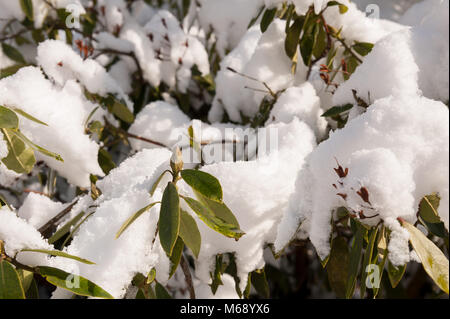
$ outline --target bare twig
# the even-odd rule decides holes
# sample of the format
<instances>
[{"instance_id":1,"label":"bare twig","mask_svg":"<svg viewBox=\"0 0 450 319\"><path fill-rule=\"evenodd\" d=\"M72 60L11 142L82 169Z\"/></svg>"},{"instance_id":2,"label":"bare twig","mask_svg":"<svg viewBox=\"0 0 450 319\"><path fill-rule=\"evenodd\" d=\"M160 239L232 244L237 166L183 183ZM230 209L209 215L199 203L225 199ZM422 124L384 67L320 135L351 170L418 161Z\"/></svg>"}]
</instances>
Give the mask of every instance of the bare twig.
<instances>
[{"instance_id":1,"label":"bare twig","mask_svg":"<svg viewBox=\"0 0 450 319\"><path fill-rule=\"evenodd\" d=\"M189 266L184 256L184 255L181 256L180 265L181 267L185 276L187 286L188 286L189 293L190 295L190 299L196 299L195 292L193 285L192 277L190 271Z\"/></svg>"}]
</instances>

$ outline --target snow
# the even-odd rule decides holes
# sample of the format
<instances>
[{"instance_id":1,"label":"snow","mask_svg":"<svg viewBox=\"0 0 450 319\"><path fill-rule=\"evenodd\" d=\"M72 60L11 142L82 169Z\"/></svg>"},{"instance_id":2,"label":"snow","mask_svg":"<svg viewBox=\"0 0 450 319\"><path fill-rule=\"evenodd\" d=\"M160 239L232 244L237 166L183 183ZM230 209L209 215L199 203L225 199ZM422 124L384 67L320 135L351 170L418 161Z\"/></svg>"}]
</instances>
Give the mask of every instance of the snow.
<instances>
[{"instance_id":1,"label":"snow","mask_svg":"<svg viewBox=\"0 0 450 319\"><path fill-rule=\"evenodd\" d=\"M306 219L310 238L321 258L327 257L329 251L330 221L333 209L344 206L355 212L363 210L366 217L376 216L360 221L369 225L375 225L378 221L400 217L411 222L415 221L418 205L423 196L436 192L440 194L442 204L438 211L448 228L448 149L449 137L448 109L443 103L418 96L389 97L378 100L363 114L349 122L345 128L332 132L329 139L320 144L309 156L304 167L298 175L296 190L291 197L289 208L278 228L278 236L275 246L277 250L281 250L295 233L295 225ZM337 167L336 159L343 168L348 168L349 172L347 177L339 178L333 169ZM366 203L356 192L364 186L368 191L370 204ZM348 196L346 200L335 194L342 193ZM309 199L302 202L303 197Z\"/></svg>"},{"instance_id":2,"label":"snow","mask_svg":"<svg viewBox=\"0 0 450 319\"><path fill-rule=\"evenodd\" d=\"M61 155L63 162L36 152L36 160L44 160L49 166L57 171L70 182L82 187L90 186L89 174L103 176L103 173L97 162L97 157L99 146L84 133L84 123L93 107L85 98L80 86L72 80L68 80L62 88L56 87L45 78L40 69L33 67L21 68L15 75L0 80L0 104L11 107L16 107L45 122L48 127L20 117L20 129L28 138L41 147Z\"/></svg>"},{"instance_id":3,"label":"snow","mask_svg":"<svg viewBox=\"0 0 450 319\"><path fill-rule=\"evenodd\" d=\"M59 202L55 202L46 196L34 193L29 193L22 205L17 212L18 216L23 219L27 221L30 225L37 229L41 227L63 210L67 206Z\"/></svg>"}]
</instances>

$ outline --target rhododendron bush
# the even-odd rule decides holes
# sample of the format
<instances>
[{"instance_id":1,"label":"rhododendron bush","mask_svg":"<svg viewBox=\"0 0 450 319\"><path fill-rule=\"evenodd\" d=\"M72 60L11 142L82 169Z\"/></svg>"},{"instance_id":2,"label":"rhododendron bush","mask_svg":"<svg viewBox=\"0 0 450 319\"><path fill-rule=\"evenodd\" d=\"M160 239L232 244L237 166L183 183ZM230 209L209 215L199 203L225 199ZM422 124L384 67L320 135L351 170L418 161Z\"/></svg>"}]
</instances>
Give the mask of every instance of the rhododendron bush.
<instances>
[{"instance_id":1,"label":"rhododendron bush","mask_svg":"<svg viewBox=\"0 0 450 319\"><path fill-rule=\"evenodd\" d=\"M306 0L167 0L0 0L0 298L287 298L435 298L448 296L449 158L449 1L443 0L348 1Z\"/></svg>"}]
</instances>

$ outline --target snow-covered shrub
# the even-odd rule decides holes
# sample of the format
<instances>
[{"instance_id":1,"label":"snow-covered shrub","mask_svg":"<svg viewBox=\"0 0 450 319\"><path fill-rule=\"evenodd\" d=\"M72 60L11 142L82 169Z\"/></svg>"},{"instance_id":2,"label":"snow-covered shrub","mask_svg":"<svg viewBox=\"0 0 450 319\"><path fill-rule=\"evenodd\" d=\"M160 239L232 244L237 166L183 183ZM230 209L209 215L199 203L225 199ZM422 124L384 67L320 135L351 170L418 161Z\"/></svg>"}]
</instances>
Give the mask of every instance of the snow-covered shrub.
<instances>
[{"instance_id":1,"label":"snow-covered shrub","mask_svg":"<svg viewBox=\"0 0 450 319\"><path fill-rule=\"evenodd\" d=\"M261 0L134 1L116 0L0 0L0 267L0 298L36 298L38 277L44 277L49 284L40 286L41 297L70 298L75 295L96 298L218 298L285 297L300 294L306 297L390 297L407 284L403 277L420 276L422 266L429 276L419 298L448 292L449 160L449 41L449 4L447 0L393 1Z\"/></svg>"}]
</instances>

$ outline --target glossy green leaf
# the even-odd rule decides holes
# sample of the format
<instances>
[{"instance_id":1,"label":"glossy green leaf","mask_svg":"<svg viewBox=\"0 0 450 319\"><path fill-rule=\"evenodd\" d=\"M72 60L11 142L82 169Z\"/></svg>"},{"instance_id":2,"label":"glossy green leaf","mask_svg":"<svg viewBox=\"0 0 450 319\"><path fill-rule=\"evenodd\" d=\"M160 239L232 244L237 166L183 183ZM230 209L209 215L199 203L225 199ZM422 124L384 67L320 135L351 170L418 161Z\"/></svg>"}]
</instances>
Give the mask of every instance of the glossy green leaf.
<instances>
[{"instance_id":1,"label":"glossy green leaf","mask_svg":"<svg viewBox=\"0 0 450 319\"><path fill-rule=\"evenodd\" d=\"M48 255L61 257L70 259L78 261L85 264L89 264L91 265L95 264L95 263L86 259L81 258L61 251L55 250L34 249L22 249L21 252L32 252L48 254Z\"/></svg>"},{"instance_id":2,"label":"glossy green leaf","mask_svg":"<svg viewBox=\"0 0 450 319\"><path fill-rule=\"evenodd\" d=\"M307 27L300 41L300 50L303 61L306 66L308 66L311 64L313 55L313 50L316 44L319 32L320 25L317 23L313 23Z\"/></svg>"},{"instance_id":3,"label":"glossy green leaf","mask_svg":"<svg viewBox=\"0 0 450 319\"><path fill-rule=\"evenodd\" d=\"M117 100L115 100L111 111L114 115L123 121L129 124L133 123L134 121L134 117L133 113L129 110L127 106Z\"/></svg>"},{"instance_id":4,"label":"glossy green leaf","mask_svg":"<svg viewBox=\"0 0 450 319\"><path fill-rule=\"evenodd\" d=\"M220 255L216 255L216 262L214 270L214 273L210 273L211 279L212 279L212 283L210 285L213 294L214 296L217 291L218 287L223 284L222 279L221 281L221 276L224 270L223 267L223 256L219 254Z\"/></svg>"},{"instance_id":5,"label":"glossy green leaf","mask_svg":"<svg viewBox=\"0 0 450 319\"><path fill-rule=\"evenodd\" d=\"M19 131L11 131L11 133L12 133L18 137L25 143L30 147L45 155L53 158L57 160L57 161L64 162L64 161L60 155L50 151L36 144L30 140L24 135Z\"/></svg>"},{"instance_id":6,"label":"glossy green leaf","mask_svg":"<svg viewBox=\"0 0 450 319\"><path fill-rule=\"evenodd\" d=\"M53 244L60 239L70 231L71 227L77 224L80 219L84 216L84 212L81 212L76 216L57 230L48 240L48 244Z\"/></svg>"},{"instance_id":7,"label":"glossy green leaf","mask_svg":"<svg viewBox=\"0 0 450 319\"><path fill-rule=\"evenodd\" d=\"M238 229L240 228L239 222L238 221L232 212L226 205L225 203L212 200L211 200L197 192L195 192L197 198L202 204L213 212L215 216L219 217L221 219L227 223L233 225Z\"/></svg>"},{"instance_id":8,"label":"glossy green leaf","mask_svg":"<svg viewBox=\"0 0 450 319\"><path fill-rule=\"evenodd\" d=\"M117 233L115 238L118 239L125 230L134 222L144 213L150 209L155 205L159 203L160 202L154 202L156 203L152 203L140 209L126 220Z\"/></svg>"},{"instance_id":9,"label":"glossy green leaf","mask_svg":"<svg viewBox=\"0 0 450 319\"><path fill-rule=\"evenodd\" d=\"M264 269L263 269L259 271L255 271L251 273L251 283L260 296L266 299L270 297L270 292L269 287Z\"/></svg>"},{"instance_id":10,"label":"glossy green leaf","mask_svg":"<svg viewBox=\"0 0 450 319\"><path fill-rule=\"evenodd\" d=\"M406 270L407 266L406 264L401 266L394 266L389 260L387 269L388 273L389 280L391 284L392 288L396 288L400 282L404 275Z\"/></svg>"},{"instance_id":11,"label":"glossy green leaf","mask_svg":"<svg viewBox=\"0 0 450 319\"><path fill-rule=\"evenodd\" d=\"M169 182L164 192L162 197L160 214L159 221L159 236L161 244L167 255L170 256L172 255L172 251L178 238L180 225L180 210L179 197L178 192L174 183Z\"/></svg>"},{"instance_id":12,"label":"glossy green leaf","mask_svg":"<svg viewBox=\"0 0 450 319\"><path fill-rule=\"evenodd\" d=\"M29 288L26 292L26 299L39 299L39 293L36 281L33 277Z\"/></svg>"},{"instance_id":13,"label":"glossy green leaf","mask_svg":"<svg viewBox=\"0 0 450 319\"><path fill-rule=\"evenodd\" d=\"M170 278L175 274L176 270L177 269L181 259L184 247L184 243L181 237L179 236L173 249L172 254L169 258L171 263L170 268L169 274L169 278Z\"/></svg>"},{"instance_id":14,"label":"glossy green leaf","mask_svg":"<svg viewBox=\"0 0 450 319\"><path fill-rule=\"evenodd\" d=\"M407 222L403 221L402 226L407 229L410 235L410 241L413 247L420 259L425 270L434 281L445 293L449 294L449 261L440 249L419 230L415 227Z\"/></svg>"},{"instance_id":15,"label":"glossy green leaf","mask_svg":"<svg viewBox=\"0 0 450 319\"><path fill-rule=\"evenodd\" d=\"M356 224L356 232L352 246L350 257L350 261L348 271L347 285L346 294L346 298L348 299L353 297L354 292L356 285L357 277L361 260L364 238L367 232L367 231L359 222L355 222Z\"/></svg>"},{"instance_id":16,"label":"glossy green leaf","mask_svg":"<svg viewBox=\"0 0 450 319\"><path fill-rule=\"evenodd\" d=\"M26 118L27 119L39 124L46 126L48 126L49 125L45 123L34 117L28 113L18 108L14 108L13 110L17 113Z\"/></svg>"},{"instance_id":17,"label":"glossy green leaf","mask_svg":"<svg viewBox=\"0 0 450 319\"><path fill-rule=\"evenodd\" d=\"M366 270L367 266L372 263L374 250L375 244L377 237L378 232L378 228L374 228L370 233L368 244L365 251L364 259L362 269L360 295L363 300L366 292L366 279L368 275L367 271Z\"/></svg>"},{"instance_id":18,"label":"glossy green leaf","mask_svg":"<svg viewBox=\"0 0 450 319\"><path fill-rule=\"evenodd\" d=\"M21 64L26 64L26 62L24 58L20 52L14 47L4 42L2 44L1 43L2 49L5 55L12 60Z\"/></svg>"},{"instance_id":19,"label":"glossy green leaf","mask_svg":"<svg viewBox=\"0 0 450 319\"><path fill-rule=\"evenodd\" d=\"M33 272L21 269L18 269L16 270L19 276L24 292L28 292L27 291L30 287L34 277L34 273Z\"/></svg>"},{"instance_id":20,"label":"glossy green leaf","mask_svg":"<svg viewBox=\"0 0 450 319\"><path fill-rule=\"evenodd\" d=\"M30 21L33 21L34 18L33 13L33 4L32 0L18 0L20 1L20 5L22 10L26 16Z\"/></svg>"},{"instance_id":21,"label":"glossy green leaf","mask_svg":"<svg viewBox=\"0 0 450 319\"><path fill-rule=\"evenodd\" d=\"M430 223L438 223L442 222L437 211L439 207L440 199L438 195L434 194L426 196L421 200L421 201L419 205L419 212L420 216L425 222Z\"/></svg>"},{"instance_id":22,"label":"glossy green leaf","mask_svg":"<svg viewBox=\"0 0 450 319\"><path fill-rule=\"evenodd\" d=\"M325 112L325 113L320 116L324 117L333 117L341 114L350 110L353 106L353 104L348 104L341 106L337 106L333 107Z\"/></svg>"},{"instance_id":23,"label":"glossy green leaf","mask_svg":"<svg viewBox=\"0 0 450 319\"><path fill-rule=\"evenodd\" d=\"M1 106L0 107L0 129L5 129L3 128L12 129L17 129L19 125L19 120L16 114L11 110L5 107Z\"/></svg>"},{"instance_id":24,"label":"glossy green leaf","mask_svg":"<svg viewBox=\"0 0 450 319\"><path fill-rule=\"evenodd\" d=\"M189 206L199 217L207 226L216 231L222 234L227 237L233 238L237 240L244 235L244 232L237 228L233 225L227 223L217 216L200 202L192 198L187 197L183 197L183 198Z\"/></svg>"},{"instance_id":25,"label":"glossy green leaf","mask_svg":"<svg viewBox=\"0 0 450 319\"><path fill-rule=\"evenodd\" d=\"M19 275L13 265L6 260L0 259L0 299L25 299L25 294L20 280Z\"/></svg>"},{"instance_id":26,"label":"glossy green leaf","mask_svg":"<svg viewBox=\"0 0 450 319\"><path fill-rule=\"evenodd\" d=\"M172 299L172 298L165 288L159 283L157 282L155 286L155 291L157 300L158 299Z\"/></svg>"},{"instance_id":27,"label":"glossy green leaf","mask_svg":"<svg viewBox=\"0 0 450 319\"><path fill-rule=\"evenodd\" d=\"M115 164L111 155L106 149L102 148L100 148L98 154L98 163L102 170L106 175L110 173L110 171L116 168L116 164Z\"/></svg>"},{"instance_id":28,"label":"glossy green leaf","mask_svg":"<svg viewBox=\"0 0 450 319\"><path fill-rule=\"evenodd\" d=\"M99 298L109 299L113 299L113 296L112 296L102 288L89 280L83 277L68 273L62 270L56 268L44 266L39 266L37 269L40 275L44 277L48 282L58 287L65 289L74 293L78 295Z\"/></svg>"},{"instance_id":29,"label":"glossy green leaf","mask_svg":"<svg viewBox=\"0 0 450 319\"><path fill-rule=\"evenodd\" d=\"M193 188L193 189L209 199L221 202L223 197L222 189L219 181L213 176L205 172L197 170L190 169L186 169L181 171L181 176L186 183Z\"/></svg>"},{"instance_id":30,"label":"glossy green leaf","mask_svg":"<svg viewBox=\"0 0 450 319\"><path fill-rule=\"evenodd\" d=\"M157 188L157 187L166 173L172 173L168 170L165 170L157 179L154 184L153 184L151 189L150 192L150 196L153 196Z\"/></svg>"},{"instance_id":31,"label":"glossy green leaf","mask_svg":"<svg viewBox=\"0 0 450 319\"><path fill-rule=\"evenodd\" d=\"M276 16L277 8L273 8L271 9L267 9L264 13L260 24L260 28L262 32L262 33L266 32L268 28Z\"/></svg>"},{"instance_id":32,"label":"glossy green leaf","mask_svg":"<svg viewBox=\"0 0 450 319\"><path fill-rule=\"evenodd\" d=\"M26 173L30 173L36 162L34 151L31 147L27 146L20 138L13 134L11 130L5 129L1 129L8 148L8 154L2 161L8 169L12 170L20 174Z\"/></svg>"},{"instance_id":33,"label":"glossy green leaf","mask_svg":"<svg viewBox=\"0 0 450 319\"><path fill-rule=\"evenodd\" d=\"M356 42L352 47L356 52L362 56L365 56L371 52L374 46L374 44L366 42Z\"/></svg>"},{"instance_id":34,"label":"glossy green leaf","mask_svg":"<svg viewBox=\"0 0 450 319\"><path fill-rule=\"evenodd\" d=\"M288 28L285 41L285 51L288 57L292 59L295 56L300 39L300 35L302 30L305 19L304 17L298 17L290 27Z\"/></svg>"},{"instance_id":35,"label":"glossy green leaf","mask_svg":"<svg viewBox=\"0 0 450 319\"><path fill-rule=\"evenodd\" d=\"M331 287L336 294L340 298L345 298L346 294L348 274L349 258L349 252L346 239L340 236L333 239L331 249L326 268L329 282Z\"/></svg>"},{"instance_id":36,"label":"glossy green leaf","mask_svg":"<svg viewBox=\"0 0 450 319\"><path fill-rule=\"evenodd\" d=\"M181 209L180 214L180 230L179 235L183 240L186 245L192 252L197 259L200 252L201 246L201 235L198 228L197 224L194 218L190 214L185 211Z\"/></svg>"}]
</instances>

